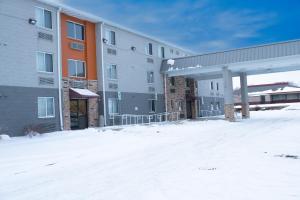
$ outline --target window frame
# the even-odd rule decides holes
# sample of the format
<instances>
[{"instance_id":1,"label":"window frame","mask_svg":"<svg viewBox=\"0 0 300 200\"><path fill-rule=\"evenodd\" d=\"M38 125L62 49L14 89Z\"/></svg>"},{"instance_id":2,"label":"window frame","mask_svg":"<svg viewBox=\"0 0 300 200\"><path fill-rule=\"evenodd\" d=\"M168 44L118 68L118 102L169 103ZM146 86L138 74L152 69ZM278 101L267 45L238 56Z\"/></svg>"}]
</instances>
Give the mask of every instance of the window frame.
<instances>
[{"instance_id":1,"label":"window frame","mask_svg":"<svg viewBox=\"0 0 300 200\"><path fill-rule=\"evenodd\" d=\"M107 103L108 109L108 114L110 115L119 114L119 99L117 98L108 98L108 105ZM112 100L116 102L116 109L117 107L116 111L118 111L116 113L112 113L109 108L110 108L110 104L109 106L110 102L111 100L112 102Z\"/></svg>"},{"instance_id":2,"label":"window frame","mask_svg":"<svg viewBox=\"0 0 300 200\"><path fill-rule=\"evenodd\" d=\"M81 42L85 41L86 37L85 35L86 31L85 25L80 23L75 22L70 20L66 20L67 26L67 38L74 40L81 41ZM76 25L82 26L83 28L83 39L80 39L76 38L77 34L76 36ZM75 37L74 37L74 38L68 35L68 23L72 23L74 25L73 29Z\"/></svg>"},{"instance_id":3,"label":"window frame","mask_svg":"<svg viewBox=\"0 0 300 200\"><path fill-rule=\"evenodd\" d=\"M149 113L156 113L157 100L155 99L148 99L149 109ZM154 101L154 107L153 106L152 102L153 103ZM152 109L154 108L154 110Z\"/></svg>"},{"instance_id":4,"label":"window frame","mask_svg":"<svg viewBox=\"0 0 300 200\"><path fill-rule=\"evenodd\" d=\"M154 71L147 71L147 83L151 85L152 85L156 82L155 81ZM149 82L150 78L149 80L150 77L148 76L152 73L153 74L152 78L152 82Z\"/></svg>"},{"instance_id":5,"label":"window frame","mask_svg":"<svg viewBox=\"0 0 300 200\"><path fill-rule=\"evenodd\" d=\"M164 59L165 57L165 52L166 54L165 50L166 48L164 46L160 45L158 47L158 54L159 58L160 58Z\"/></svg>"},{"instance_id":6,"label":"window frame","mask_svg":"<svg viewBox=\"0 0 300 200\"><path fill-rule=\"evenodd\" d=\"M210 81L210 90L213 91L214 89L214 82L212 81Z\"/></svg>"},{"instance_id":7,"label":"window frame","mask_svg":"<svg viewBox=\"0 0 300 200\"><path fill-rule=\"evenodd\" d=\"M153 43L149 42L146 44L145 50L147 51L145 51L146 55L151 56L153 56ZM150 43L151 45L151 55L150 52Z\"/></svg>"},{"instance_id":8,"label":"window frame","mask_svg":"<svg viewBox=\"0 0 300 200\"><path fill-rule=\"evenodd\" d=\"M115 31L111 29L107 29L106 27L105 32L105 38L107 41L107 43L106 44L110 46L116 46L117 45L116 36L116 31ZM114 40L115 44L113 44L112 45L110 36L111 32L114 32ZM107 32L109 35L108 39L107 37Z\"/></svg>"},{"instance_id":9,"label":"window frame","mask_svg":"<svg viewBox=\"0 0 300 200\"><path fill-rule=\"evenodd\" d=\"M39 116L39 108L37 114L38 114L38 118L40 119L44 119L55 118L55 98L53 97L38 97L37 99L38 109L39 107L39 99L43 99L45 100L46 98L46 108L45 106L46 110L46 115L44 116ZM48 99L52 99L53 107L53 115L48 115L48 108L47 110L48 106Z\"/></svg>"},{"instance_id":10,"label":"window frame","mask_svg":"<svg viewBox=\"0 0 300 200\"><path fill-rule=\"evenodd\" d=\"M49 52L40 51L36 51L36 67L38 72L40 73L53 74L54 72L54 54ZM38 59L38 54L41 53L45 56L43 56L44 58L44 64L45 62L46 54L51 55L52 59L52 72L42 71L39 70Z\"/></svg>"},{"instance_id":11,"label":"window frame","mask_svg":"<svg viewBox=\"0 0 300 200\"><path fill-rule=\"evenodd\" d=\"M68 77L75 78L79 78L86 79L87 78L87 74L86 71L87 73L87 69L86 62L85 61L73 59L69 59L67 60L68 64ZM76 73L76 76L70 76L69 73L69 61L71 60L72 61L76 61L76 71L75 69ZM77 74L77 62L81 62L84 63L84 68L85 76L83 77L77 76L78 72Z\"/></svg>"},{"instance_id":12,"label":"window frame","mask_svg":"<svg viewBox=\"0 0 300 200\"><path fill-rule=\"evenodd\" d=\"M50 12L51 14L51 28L46 27L44 26L46 25L42 26L37 23L36 24L37 27L48 30L53 30L53 17L52 19L53 14L52 16L53 12L50 10L42 7L36 6L35 7L35 11L36 13L36 9L40 9L43 10L43 14L44 22L42 23L45 23L45 10ZM37 17L35 12L35 18ZM39 20L37 19L36 19L37 21Z\"/></svg>"},{"instance_id":13,"label":"window frame","mask_svg":"<svg viewBox=\"0 0 300 200\"><path fill-rule=\"evenodd\" d=\"M116 64L110 63L112 64L108 64L107 67L107 76L109 80L117 81L118 79L118 65ZM113 66L117 67L116 68L116 78L111 78L110 75L110 68Z\"/></svg>"}]
</instances>

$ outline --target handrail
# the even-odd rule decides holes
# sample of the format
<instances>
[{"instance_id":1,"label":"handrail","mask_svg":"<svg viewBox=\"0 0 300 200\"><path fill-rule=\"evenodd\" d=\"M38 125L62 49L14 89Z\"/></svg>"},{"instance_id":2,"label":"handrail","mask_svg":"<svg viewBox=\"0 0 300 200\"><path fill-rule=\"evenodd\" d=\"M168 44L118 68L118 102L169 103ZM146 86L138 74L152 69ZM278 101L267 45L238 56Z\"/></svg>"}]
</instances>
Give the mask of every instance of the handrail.
<instances>
[{"instance_id":1,"label":"handrail","mask_svg":"<svg viewBox=\"0 0 300 200\"><path fill-rule=\"evenodd\" d=\"M140 124L144 124L159 123L169 121L178 121L179 119L180 112L166 112L162 113L152 114L147 115L143 115L127 114L111 114L109 115L109 119L113 121L112 122L113 126L118 125L123 125ZM119 122L118 124L115 122Z\"/></svg>"}]
</instances>

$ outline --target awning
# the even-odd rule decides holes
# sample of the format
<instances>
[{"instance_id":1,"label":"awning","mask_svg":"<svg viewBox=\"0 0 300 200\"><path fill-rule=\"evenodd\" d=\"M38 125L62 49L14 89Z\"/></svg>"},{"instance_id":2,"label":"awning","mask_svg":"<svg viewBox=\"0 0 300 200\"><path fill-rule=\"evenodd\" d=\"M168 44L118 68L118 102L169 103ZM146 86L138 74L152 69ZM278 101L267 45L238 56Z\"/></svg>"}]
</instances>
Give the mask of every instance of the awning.
<instances>
[{"instance_id":1,"label":"awning","mask_svg":"<svg viewBox=\"0 0 300 200\"><path fill-rule=\"evenodd\" d=\"M69 94L71 99L81 99L94 98L98 98L99 96L99 95L87 89L86 89L70 88L70 94Z\"/></svg>"}]
</instances>

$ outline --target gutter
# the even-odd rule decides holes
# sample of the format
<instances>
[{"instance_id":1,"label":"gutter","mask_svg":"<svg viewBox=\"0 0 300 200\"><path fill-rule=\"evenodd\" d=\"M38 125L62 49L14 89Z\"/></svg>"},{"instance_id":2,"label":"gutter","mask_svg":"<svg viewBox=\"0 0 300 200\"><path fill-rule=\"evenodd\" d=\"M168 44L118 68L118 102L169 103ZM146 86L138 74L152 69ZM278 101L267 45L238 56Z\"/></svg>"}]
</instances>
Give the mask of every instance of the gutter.
<instances>
[{"instance_id":1,"label":"gutter","mask_svg":"<svg viewBox=\"0 0 300 200\"><path fill-rule=\"evenodd\" d=\"M61 62L62 64L61 46L61 24L60 17L61 7L58 7L57 14L57 49L57 56L58 64L57 62L58 68L58 83L59 101L59 109L60 125L60 129L63 130L64 130L63 114L62 99L62 88L61 84L62 80L62 67Z\"/></svg>"}]
</instances>

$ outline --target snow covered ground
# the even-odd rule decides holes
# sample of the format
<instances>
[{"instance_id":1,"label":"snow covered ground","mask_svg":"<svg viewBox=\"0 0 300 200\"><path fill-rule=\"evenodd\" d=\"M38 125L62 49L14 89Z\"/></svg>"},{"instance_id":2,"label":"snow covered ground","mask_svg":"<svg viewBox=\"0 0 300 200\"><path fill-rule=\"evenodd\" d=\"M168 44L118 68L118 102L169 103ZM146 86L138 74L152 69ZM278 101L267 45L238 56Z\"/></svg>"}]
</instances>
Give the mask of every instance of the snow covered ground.
<instances>
[{"instance_id":1,"label":"snow covered ground","mask_svg":"<svg viewBox=\"0 0 300 200\"><path fill-rule=\"evenodd\" d=\"M31 139L26 137L0 141L0 200L39 200L43 199L56 200L90 199L103 200L246 200L300 200L300 106L294 108L277 111L271 111L251 112L252 118L241 122L231 123L221 120L185 122L178 124L143 126L137 126L111 130L91 129L80 131L58 132L35 137Z\"/></svg>"}]
</instances>

